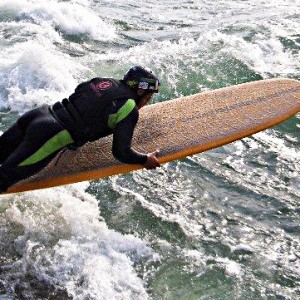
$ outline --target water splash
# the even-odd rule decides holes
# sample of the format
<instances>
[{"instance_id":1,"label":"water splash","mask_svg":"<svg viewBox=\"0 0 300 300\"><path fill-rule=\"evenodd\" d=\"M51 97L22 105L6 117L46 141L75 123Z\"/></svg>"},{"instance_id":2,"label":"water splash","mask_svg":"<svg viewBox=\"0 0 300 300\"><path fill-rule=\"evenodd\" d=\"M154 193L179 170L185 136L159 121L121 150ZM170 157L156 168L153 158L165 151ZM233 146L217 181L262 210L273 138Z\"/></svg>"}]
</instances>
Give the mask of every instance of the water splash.
<instances>
[{"instance_id":1,"label":"water splash","mask_svg":"<svg viewBox=\"0 0 300 300\"><path fill-rule=\"evenodd\" d=\"M16 292L25 297L26 295L37 296L40 288L34 285L42 284L59 295L62 291L74 299L82 299L88 297L92 299L108 298L119 299L147 299L147 294L140 278L138 278L132 266L140 260L153 258L153 251L141 240L131 235L123 235L107 228L99 214L98 204L95 198L82 191L88 184L76 185L52 189L50 194L47 190L25 193L15 196L1 196L0 210L1 218L0 243L1 247L0 270L1 291L10 294ZM51 197L55 192L55 198Z\"/></svg>"}]
</instances>

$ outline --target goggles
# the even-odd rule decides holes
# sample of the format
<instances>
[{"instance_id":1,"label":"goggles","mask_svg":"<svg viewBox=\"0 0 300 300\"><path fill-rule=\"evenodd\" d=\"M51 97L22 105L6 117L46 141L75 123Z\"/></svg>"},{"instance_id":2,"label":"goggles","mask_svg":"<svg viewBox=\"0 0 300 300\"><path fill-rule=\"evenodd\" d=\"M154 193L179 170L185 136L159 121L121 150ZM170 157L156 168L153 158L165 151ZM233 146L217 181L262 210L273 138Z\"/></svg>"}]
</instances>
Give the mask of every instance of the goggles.
<instances>
[{"instance_id":1,"label":"goggles","mask_svg":"<svg viewBox=\"0 0 300 300\"><path fill-rule=\"evenodd\" d=\"M153 92L158 93L159 89L159 87L160 83L158 79L140 78L139 85L138 83L138 88L146 90Z\"/></svg>"}]
</instances>

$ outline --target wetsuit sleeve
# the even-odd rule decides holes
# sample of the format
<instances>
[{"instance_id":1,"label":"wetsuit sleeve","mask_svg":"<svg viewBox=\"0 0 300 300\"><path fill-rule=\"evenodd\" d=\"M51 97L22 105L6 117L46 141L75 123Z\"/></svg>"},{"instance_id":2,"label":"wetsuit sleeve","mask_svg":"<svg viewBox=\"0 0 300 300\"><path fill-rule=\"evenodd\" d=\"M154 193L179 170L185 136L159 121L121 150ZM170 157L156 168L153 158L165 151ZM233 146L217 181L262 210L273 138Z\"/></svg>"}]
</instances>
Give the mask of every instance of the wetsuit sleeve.
<instances>
[{"instance_id":1,"label":"wetsuit sleeve","mask_svg":"<svg viewBox=\"0 0 300 300\"><path fill-rule=\"evenodd\" d=\"M113 141L112 152L115 158L124 163L131 164L145 164L147 161L147 155L138 152L131 148L131 145L134 129L137 123L139 115L138 109L135 107L122 121L118 122L113 131Z\"/></svg>"}]
</instances>

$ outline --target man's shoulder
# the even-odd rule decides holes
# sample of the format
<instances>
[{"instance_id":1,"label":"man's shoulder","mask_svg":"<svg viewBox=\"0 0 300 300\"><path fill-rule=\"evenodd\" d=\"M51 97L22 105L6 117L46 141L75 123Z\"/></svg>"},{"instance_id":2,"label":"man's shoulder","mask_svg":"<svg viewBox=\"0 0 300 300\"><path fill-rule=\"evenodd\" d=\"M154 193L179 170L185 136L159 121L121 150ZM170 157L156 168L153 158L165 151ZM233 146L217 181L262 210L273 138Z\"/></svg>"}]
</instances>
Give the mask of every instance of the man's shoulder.
<instances>
[{"instance_id":1,"label":"man's shoulder","mask_svg":"<svg viewBox=\"0 0 300 300\"><path fill-rule=\"evenodd\" d=\"M114 79L114 78L101 77L92 78L89 82L91 86L99 92L106 93L116 93L116 95L126 95L129 97L135 98L136 96L134 92L125 84L123 80Z\"/></svg>"},{"instance_id":2,"label":"man's shoulder","mask_svg":"<svg viewBox=\"0 0 300 300\"><path fill-rule=\"evenodd\" d=\"M136 111L134 112L138 113L138 109L135 100L131 98L123 98L113 101L113 103L117 109L118 110L122 108L124 109L125 107L131 111Z\"/></svg>"}]
</instances>

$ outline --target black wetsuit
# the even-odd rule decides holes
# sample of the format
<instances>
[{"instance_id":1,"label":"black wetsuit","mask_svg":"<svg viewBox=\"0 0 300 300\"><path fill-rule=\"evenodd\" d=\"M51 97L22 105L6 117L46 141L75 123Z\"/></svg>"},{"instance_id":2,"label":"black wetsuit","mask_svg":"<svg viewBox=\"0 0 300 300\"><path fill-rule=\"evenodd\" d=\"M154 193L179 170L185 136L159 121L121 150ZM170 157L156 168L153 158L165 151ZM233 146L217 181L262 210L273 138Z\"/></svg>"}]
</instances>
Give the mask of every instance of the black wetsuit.
<instances>
[{"instance_id":1,"label":"black wetsuit","mask_svg":"<svg viewBox=\"0 0 300 300\"><path fill-rule=\"evenodd\" d=\"M137 152L130 147L134 129L138 120L139 113L137 107L138 97L124 82L108 78L95 78L90 81L80 84L69 98L50 106L46 105L28 112L19 118L15 124L0 137L0 192L4 192L11 185L38 172L48 164L62 148L68 147L73 148L80 147L87 142L91 142L108 135L113 134L113 142L112 153L120 162L131 164L145 164L147 160L147 155Z\"/></svg>"}]
</instances>

